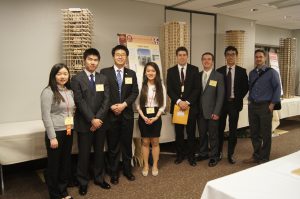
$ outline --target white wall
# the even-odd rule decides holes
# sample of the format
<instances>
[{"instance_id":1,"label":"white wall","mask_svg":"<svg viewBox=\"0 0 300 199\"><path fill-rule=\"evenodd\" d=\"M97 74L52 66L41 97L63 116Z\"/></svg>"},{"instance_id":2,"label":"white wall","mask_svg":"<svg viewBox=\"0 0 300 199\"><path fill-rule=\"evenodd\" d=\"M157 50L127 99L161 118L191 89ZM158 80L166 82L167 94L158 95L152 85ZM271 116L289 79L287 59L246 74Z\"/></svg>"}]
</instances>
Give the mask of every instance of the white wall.
<instances>
[{"instance_id":1,"label":"white wall","mask_svg":"<svg viewBox=\"0 0 300 199\"><path fill-rule=\"evenodd\" d=\"M249 20L232 17L224 15L219 15L218 13L217 20L217 45L216 68L218 68L225 64L224 52L225 48L225 32L228 30L244 30L245 32L245 37L244 62L244 66L242 67L246 68L248 73L251 71L254 65L254 58L255 40L255 24L253 21Z\"/></svg>"},{"instance_id":2,"label":"white wall","mask_svg":"<svg viewBox=\"0 0 300 199\"><path fill-rule=\"evenodd\" d=\"M50 69L56 62L61 62L62 48L61 43L62 19L60 9L73 7L88 8L94 15L94 47L99 49L102 57L100 67L107 67L112 65L111 50L113 46L117 44L116 34L120 32L159 36L160 28L164 21L164 7L159 5L149 4L127 0L112 0L108 1L86 0L66 0L62 1L58 0L26 0L22 1L16 0L0 1L0 28L1 26L0 47L1 60L0 69L0 89L1 95L0 112L0 123L9 122L35 120L40 118L40 101L39 101L41 90L46 86Z\"/></svg>"},{"instance_id":3,"label":"white wall","mask_svg":"<svg viewBox=\"0 0 300 199\"><path fill-rule=\"evenodd\" d=\"M279 46L279 42L280 38L284 38L291 37L292 33L292 31L290 30L278 28L267 26L257 24L256 27L255 35L256 35L255 39L255 43L258 44L271 45L275 46Z\"/></svg>"}]
</instances>

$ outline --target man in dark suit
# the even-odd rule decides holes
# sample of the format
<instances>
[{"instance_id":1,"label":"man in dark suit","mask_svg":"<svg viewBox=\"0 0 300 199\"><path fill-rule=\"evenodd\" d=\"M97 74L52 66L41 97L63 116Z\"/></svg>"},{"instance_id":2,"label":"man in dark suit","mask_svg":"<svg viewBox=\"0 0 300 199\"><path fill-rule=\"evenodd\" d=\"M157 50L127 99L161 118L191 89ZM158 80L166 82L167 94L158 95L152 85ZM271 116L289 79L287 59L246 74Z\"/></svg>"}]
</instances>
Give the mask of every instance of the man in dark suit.
<instances>
[{"instance_id":1,"label":"man in dark suit","mask_svg":"<svg viewBox=\"0 0 300 199\"><path fill-rule=\"evenodd\" d=\"M120 159L120 152L122 152L123 168L123 173L126 178L131 181L135 180L135 177L132 173L131 158L132 160L132 142L134 119L134 115L132 105L139 94L136 73L132 70L125 68L125 66L129 53L128 48L122 45L117 45L112 50L112 54L114 61L114 66L107 68L101 70L101 74L105 75L108 79L110 87L110 96L111 102L109 106L110 108L108 115L110 128L108 130L107 138L109 161L111 173L111 184L118 184L119 180L119 176L118 167Z\"/></svg>"},{"instance_id":2,"label":"man in dark suit","mask_svg":"<svg viewBox=\"0 0 300 199\"><path fill-rule=\"evenodd\" d=\"M185 154L188 158L188 161L191 166L196 166L195 156L195 138L196 118L197 112L198 114L197 101L200 92L199 81L199 71L197 67L187 63L188 57L188 50L184 47L179 47L176 51L177 62L178 64L168 69L167 74L167 93L171 100L171 104L170 111L172 115L174 110L174 105L176 104L184 111L189 108L189 112L188 121L186 126L181 124L175 124L175 132L176 136L175 140L176 148L176 153L177 157L174 164L179 164L183 161ZM184 141L184 128L186 127L187 136L189 145L185 146Z\"/></svg>"},{"instance_id":3,"label":"man in dark suit","mask_svg":"<svg viewBox=\"0 0 300 199\"><path fill-rule=\"evenodd\" d=\"M224 102L220 119L219 132L219 160L222 160L222 156L224 137L224 130L225 130L227 115L229 118L229 126L228 149L227 156L229 163L234 164L236 162L233 156L236 144L237 144L237 126L239 117L239 113L243 108L243 99L248 91L248 78L247 74L246 69L236 65L236 59L238 55L237 49L233 46L228 46L225 50L224 54L226 61L226 65L221 67L217 71L223 75L225 84L225 93Z\"/></svg>"},{"instance_id":4,"label":"man in dark suit","mask_svg":"<svg viewBox=\"0 0 300 199\"><path fill-rule=\"evenodd\" d=\"M105 189L109 189L110 185L104 181L104 149L106 121L105 120L108 111L109 101L109 85L106 77L96 72L100 59L100 55L97 49L90 48L85 51L83 55L85 68L84 70L80 72L72 78L71 84L74 94L74 98L76 106L76 112L75 114L74 129L78 134L78 151L77 179L79 183L79 191L80 195L86 195L89 178L89 163L91 147L93 146L94 152L94 183Z\"/></svg>"},{"instance_id":5,"label":"man in dark suit","mask_svg":"<svg viewBox=\"0 0 300 199\"><path fill-rule=\"evenodd\" d=\"M202 55L202 59L203 71L200 72L200 81L197 83L201 85L201 89L199 100L199 109L200 111L198 119L198 124L200 143L200 147L199 160L210 158L208 165L212 167L216 166L218 162L218 132L219 118L220 116L224 98L224 80L223 75L213 70L214 56L211 52L207 52ZM209 155L208 143L210 147L210 155Z\"/></svg>"}]
</instances>

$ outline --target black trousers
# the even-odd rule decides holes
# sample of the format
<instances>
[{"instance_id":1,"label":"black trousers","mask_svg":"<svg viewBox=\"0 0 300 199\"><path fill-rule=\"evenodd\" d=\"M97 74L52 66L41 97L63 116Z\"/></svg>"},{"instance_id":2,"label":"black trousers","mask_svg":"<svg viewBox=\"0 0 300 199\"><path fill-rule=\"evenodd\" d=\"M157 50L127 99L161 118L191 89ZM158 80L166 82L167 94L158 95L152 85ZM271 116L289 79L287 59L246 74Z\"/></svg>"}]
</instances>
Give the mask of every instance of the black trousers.
<instances>
[{"instance_id":1,"label":"black trousers","mask_svg":"<svg viewBox=\"0 0 300 199\"><path fill-rule=\"evenodd\" d=\"M233 155L237 142L237 128L239 117L239 111L235 106L234 101L226 101L223 106L223 109L220 117L219 134L219 146L218 151L220 154L223 150L224 136L224 132L226 125L226 121L228 115L229 123L229 131L228 144L228 148L227 155L228 157Z\"/></svg>"},{"instance_id":2,"label":"black trousers","mask_svg":"<svg viewBox=\"0 0 300 199\"><path fill-rule=\"evenodd\" d=\"M67 188L69 178L71 174L71 153L73 138L73 131L71 136L67 135L65 130L63 131L56 131L56 138L58 142L58 148L54 149L50 148L50 141L46 134L45 138L45 142L47 151L47 167L45 179L48 187L49 195L51 199L60 199L68 195Z\"/></svg>"},{"instance_id":3,"label":"black trousers","mask_svg":"<svg viewBox=\"0 0 300 199\"><path fill-rule=\"evenodd\" d=\"M197 120L199 132L200 146L200 151L199 155L203 157L205 156L209 156L211 160L212 159L213 159L217 160L218 156L218 132L219 120L205 119L202 114L198 117L198 122ZM209 154L209 150L210 148L210 152Z\"/></svg>"},{"instance_id":4,"label":"black trousers","mask_svg":"<svg viewBox=\"0 0 300 199\"><path fill-rule=\"evenodd\" d=\"M84 186L88 185L89 179L89 173L90 157L91 149L93 146L94 154L94 160L93 175L94 181L101 182L103 182L105 173L104 154L104 145L106 136L106 132L105 131L103 126L99 129L94 132L88 131L90 132L78 132L78 150L79 150L78 154L77 173L76 171L77 179L80 185Z\"/></svg>"},{"instance_id":5,"label":"black trousers","mask_svg":"<svg viewBox=\"0 0 300 199\"><path fill-rule=\"evenodd\" d=\"M110 126L108 130L107 137L108 152L109 160L109 164L111 175L115 177L119 176L119 171L118 171L120 159L120 155L122 154L123 168L123 173L127 174L131 172L132 168L131 164L132 154L132 148L133 126L134 122L133 118L129 119L124 118L121 114L116 120L110 121Z\"/></svg>"},{"instance_id":6,"label":"black trousers","mask_svg":"<svg viewBox=\"0 0 300 199\"><path fill-rule=\"evenodd\" d=\"M268 161L270 156L272 136L272 118L273 114L269 109L269 103L264 103L258 104L250 103L248 107L249 123L252 143L254 151L253 153L253 157L258 160Z\"/></svg>"},{"instance_id":7,"label":"black trousers","mask_svg":"<svg viewBox=\"0 0 300 199\"><path fill-rule=\"evenodd\" d=\"M190 115L188 119L187 125L175 124L175 141L176 151L177 157L182 157L186 156L190 159L194 158L195 150L195 137L196 121L196 117L192 115ZM186 128L187 138L187 146L185 145L184 140L184 128Z\"/></svg>"}]
</instances>

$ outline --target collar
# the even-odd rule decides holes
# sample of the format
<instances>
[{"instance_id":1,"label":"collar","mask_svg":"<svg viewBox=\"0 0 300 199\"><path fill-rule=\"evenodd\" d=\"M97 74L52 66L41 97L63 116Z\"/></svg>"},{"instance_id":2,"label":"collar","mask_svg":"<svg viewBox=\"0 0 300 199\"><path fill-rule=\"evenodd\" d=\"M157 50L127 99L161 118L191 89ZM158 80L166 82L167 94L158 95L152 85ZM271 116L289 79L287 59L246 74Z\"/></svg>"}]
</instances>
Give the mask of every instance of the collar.
<instances>
[{"instance_id":1,"label":"collar","mask_svg":"<svg viewBox=\"0 0 300 199\"><path fill-rule=\"evenodd\" d=\"M186 69L187 68L187 64L183 65L178 64L178 68L181 69L182 68Z\"/></svg>"},{"instance_id":2,"label":"collar","mask_svg":"<svg viewBox=\"0 0 300 199\"><path fill-rule=\"evenodd\" d=\"M235 69L236 65L230 66L226 65L228 71L230 69L228 68Z\"/></svg>"},{"instance_id":3,"label":"collar","mask_svg":"<svg viewBox=\"0 0 300 199\"><path fill-rule=\"evenodd\" d=\"M120 69L116 66L116 65L112 66L114 67L114 70L117 74L118 69L119 70L121 70L122 74L124 71L124 67L123 67Z\"/></svg>"},{"instance_id":4,"label":"collar","mask_svg":"<svg viewBox=\"0 0 300 199\"><path fill-rule=\"evenodd\" d=\"M203 70L203 72L209 75L210 75L212 71L212 67L211 69L207 71Z\"/></svg>"},{"instance_id":5,"label":"collar","mask_svg":"<svg viewBox=\"0 0 300 199\"><path fill-rule=\"evenodd\" d=\"M263 66L263 67L259 69L257 66L256 69L257 73L260 69L263 71L265 71L268 66L264 65Z\"/></svg>"},{"instance_id":6,"label":"collar","mask_svg":"<svg viewBox=\"0 0 300 199\"><path fill-rule=\"evenodd\" d=\"M88 77L90 77L91 74L93 74L95 78L95 73L97 73L95 71L92 73L85 69L84 70Z\"/></svg>"}]
</instances>

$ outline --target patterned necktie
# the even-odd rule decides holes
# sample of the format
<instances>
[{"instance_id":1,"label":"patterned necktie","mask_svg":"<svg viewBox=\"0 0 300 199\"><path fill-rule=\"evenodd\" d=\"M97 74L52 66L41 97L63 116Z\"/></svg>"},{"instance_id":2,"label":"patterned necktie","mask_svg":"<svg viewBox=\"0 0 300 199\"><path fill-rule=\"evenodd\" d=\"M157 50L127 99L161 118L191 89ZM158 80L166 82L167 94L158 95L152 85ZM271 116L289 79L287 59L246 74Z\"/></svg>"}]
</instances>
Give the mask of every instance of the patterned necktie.
<instances>
[{"instance_id":1,"label":"patterned necktie","mask_svg":"<svg viewBox=\"0 0 300 199\"><path fill-rule=\"evenodd\" d=\"M90 88L93 90L95 90L95 85L94 76L92 73L90 76L89 85L90 83Z\"/></svg>"},{"instance_id":2,"label":"patterned necktie","mask_svg":"<svg viewBox=\"0 0 300 199\"><path fill-rule=\"evenodd\" d=\"M203 87L203 91L205 89L207 82L207 75L208 77L207 73L204 72L203 81L202 83Z\"/></svg>"},{"instance_id":3,"label":"patterned necktie","mask_svg":"<svg viewBox=\"0 0 300 199\"><path fill-rule=\"evenodd\" d=\"M227 86L227 98L229 99L231 97L232 89L232 80L231 69L233 68L229 67L228 69L227 78L227 84L226 82Z\"/></svg>"},{"instance_id":4,"label":"patterned necktie","mask_svg":"<svg viewBox=\"0 0 300 199\"><path fill-rule=\"evenodd\" d=\"M121 93L122 83L121 70L117 70L117 77L118 89L120 100L121 98Z\"/></svg>"}]
</instances>

